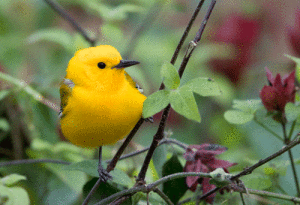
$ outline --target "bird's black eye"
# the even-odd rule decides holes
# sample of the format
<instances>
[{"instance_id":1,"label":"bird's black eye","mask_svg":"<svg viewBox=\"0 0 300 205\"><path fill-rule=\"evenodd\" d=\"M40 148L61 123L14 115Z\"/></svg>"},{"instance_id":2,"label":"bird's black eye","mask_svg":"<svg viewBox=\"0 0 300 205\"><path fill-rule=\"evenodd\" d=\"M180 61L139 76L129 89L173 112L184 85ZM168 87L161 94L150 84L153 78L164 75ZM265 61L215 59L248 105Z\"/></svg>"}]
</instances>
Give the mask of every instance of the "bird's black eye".
<instances>
[{"instance_id":1,"label":"bird's black eye","mask_svg":"<svg viewBox=\"0 0 300 205\"><path fill-rule=\"evenodd\" d=\"M104 69L106 66L106 64L102 62L100 62L96 65L101 69Z\"/></svg>"}]
</instances>

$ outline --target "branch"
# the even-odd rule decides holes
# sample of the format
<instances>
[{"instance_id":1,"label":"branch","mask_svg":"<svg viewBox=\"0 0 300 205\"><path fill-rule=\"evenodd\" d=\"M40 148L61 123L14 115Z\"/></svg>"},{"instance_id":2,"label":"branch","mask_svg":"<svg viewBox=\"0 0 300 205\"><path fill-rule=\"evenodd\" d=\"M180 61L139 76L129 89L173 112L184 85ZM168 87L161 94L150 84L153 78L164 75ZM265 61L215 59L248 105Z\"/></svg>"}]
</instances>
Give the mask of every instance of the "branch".
<instances>
[{"instance_id":1,"label":"branch","mask_svg":"<svg viewBox=\"0 0 300 205\"><path fill-rule=\"evenodd\" d=\"M157 147L159 142L163 139L164 130L166 125L166 123L171 106L169 103L168 106L164 109L159 126L158 130L154 137L151 145L143 164L137 179L137 183L144 183L145 176L148 169L149 164L154 152ZM216 1L214 0L211 5L204 19L198 32L197 33L195 38L197 41L193 43L193 47L191 51L188 47L188 49L186 54L184 58L178 71L180 77L182 77L182 75L185 69L191 55L196 46L200 39L211 12L214 6ZM200 9L203 3L202 0L197 7L194 13L199 13L198 9ZM176 55L176 50L172 58L172 60L175 55L175 60L176 60L178 53ZM163 83L160 87L160 89L164 89ZM187 33L184 33L183 36L186 37ZM191 25L188 25L187 30L189 29ZM196 15L193 15L192 19L196 17Z\"/></svg>"},{"instance_id":2,"label":"branch","mask_svg":"<svg viewBox=\"0 0 300 205\"><path fill-rule=\"evenodd\" d=\"M143 124L144 120L145 119L141 118L140 119L137 123L133 129L129 134L126 139L121 146L117 152L114 157L110 162L106 169L108 173L109 172L112 171L115 167L118 161L125 149L136 133L142 124ZM100 178L99 178L87 196L82 204L83 205L87 205L90 199L97 189L101 183L101 182Z\"/></svg>"},{"instance_id":3,"label":"branch","mask_svg":"<svg viewBox=\"0 0 300 205\"><path fill-rule=\"evenodd\" d=\"M194 172L184 172L180 173L177 173L166 176L150 184L146 185L145 184L143 185L138 186L125 190L121 191L110 196L104 199L95 205L98 205L107 204L111 201L123 196L128 195L132 195L138 192L142 192L147 193L154 190L157 186L166 182L169 181L179 178L190 176L206 177L211 178L210 173Z\"/></svg>"},{"instance_id":4,"label":"branch","mask_svg":"<svg viewBox=\"0 0 300 205\"><path fill-rule=\"evenodd\" d=\"M256 190L247 188L247 192L250 194L253 194L263 196L275 198L286 200L296 203L300 203L300 198L290 196L276 193L274 193L266 191ZM244 190L234 190L242 193L246 193L246 191Z\"/></svg>"},{"instance_id":5,"label":"branch","mask_svg":"<svg viewBox=\"0 0 300 205\"><path fill-rule=\"evenodd\" d=\"M179 42L171 59L170 63L174 65L176 61L182 46L184 42L187 37L190 30L199 12L200 11L205 0L201 0L195 10L184 32ZM165 88L164 84L162 82L159 89L160 90L161 90Z\"/></svg>"},{"instance_id":6,"label":"branch","mask_svg":"<svg viewBox=\"0 0 300 205\"><path fill-rule=\"evenodd\" d=\"M180 142L180 141L174 139L166 138L161 140L158 146L165 144L175 144L184 149L184 150L189 146L185 144ZM124 159L132 157L145 152L148 150L149 150L150 146L149 146L145 148L144 149L135 151L128 154L122 155L119 159L119 161ZM105 163L109 163L113 160L106 160Z\"/></svg>"},{"instance_id":7,"label":"branch","mask_svg":"<svg viewBox=\"0 0 300 205\"><path fill-rule=\"evenodd\" d=\"M168 205L174 205L167 195L163 194L165 193L160 190L161 189L155 188L153 191L157 193Z\"/></svg>"},{"instance_id":8,"label":"branch","mask_svg":"<svg viewBox=\"0 0 300 205\"><path fill-rule=\"evenodd\" d=\"M69 165L72 163L65 161L60 160L46 159L24 159L22 160L17 160L5 162L1 162L0 165L0 167L11 166L26 164L30 164L43 163L47 163L62 164Z\"/></svg>"},{"instance_id":9,"label":"branch","mask_svg":"<svg viewBox=\"0 0 300 205\"><path fill-rule=\"evenodd\" d=\"M235 175L229 179L233 181L235 180L242 176L249 174L254 170L259 167L277 157L281 155L295 146L299 144L300 144L300 137L298 136L295 140L291 141L288 145L284 147L280 150L268 157L258 162L250 167L244 169L243 171L236 175ZM200 197L201 200L205 198L219 190L222 187L218 188L218 187L211 190L205 194Z\"/></svg>"},{"instance_id":10,"label":"branch","mask_svg":"<svg viewBox=\"0 0 300 205\"><path fill-rule=\"evenodd\" d=\"M69 14L57 3L52 0L44 0L49 6L63 18L71 24L75 30L76 30L89 42L91 46L95 46L95 44L96 40L89 37L87 33L84 30Z\"/></svg>"},{"instance_id":11,"label":"branch","mask_svg":"<svg viewBox=\"0 0 300 205\"><path fill-rule=\"evenodd\" d=\"M289 158L291 163L292 171L294 176L294 180L297 192L297 196L300 197L300 190L298 178L294 162L293 155L291 150L288 150ZM288 144L290 140L287 135L286 128L286 123L284 122L280 123L282 124L284 139L284 143L287 144Z\"/></svg>"}]
</instances>

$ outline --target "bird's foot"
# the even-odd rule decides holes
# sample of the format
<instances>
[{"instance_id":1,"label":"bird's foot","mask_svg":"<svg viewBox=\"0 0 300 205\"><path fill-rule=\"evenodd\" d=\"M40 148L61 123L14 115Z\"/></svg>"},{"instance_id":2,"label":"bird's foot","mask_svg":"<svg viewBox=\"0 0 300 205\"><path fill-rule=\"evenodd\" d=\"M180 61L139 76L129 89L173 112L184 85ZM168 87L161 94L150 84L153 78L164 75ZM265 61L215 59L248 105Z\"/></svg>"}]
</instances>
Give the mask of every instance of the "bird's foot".
<instances>
[{"instance_id":1,"label":"bird's foot","mask_svg":"<svg viewBox=\"0 0 300 205\"><path fill-rule=\"evenodd\" d=\"M107 171L108 170L105 170L101 165L99 166L98 167L98 171L100 180L103 182L105 182L113 178L112 177Z\"/></svg>"},{"instance_id":2,"label":"bird's foot","mask_svg":"<svg viewBox=\"0 0 300 205\"><path fill-rule=\"evenodd\" d=\"M154 122L153 117L152 115L151 117L145 118L145 121L148 122L153 123Z\"/></svg>"}]
</instances>

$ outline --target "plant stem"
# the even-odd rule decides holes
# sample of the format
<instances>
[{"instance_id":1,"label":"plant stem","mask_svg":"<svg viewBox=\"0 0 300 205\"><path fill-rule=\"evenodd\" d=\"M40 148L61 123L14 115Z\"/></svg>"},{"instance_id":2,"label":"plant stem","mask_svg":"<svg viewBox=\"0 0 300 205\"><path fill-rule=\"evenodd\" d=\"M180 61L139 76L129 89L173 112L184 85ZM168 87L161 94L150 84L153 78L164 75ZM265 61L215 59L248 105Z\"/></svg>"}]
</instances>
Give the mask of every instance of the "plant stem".
<instances>
[{"instance_id":1,"label":"plant stem","mask_svg":"<svg viewBox=\"0 0 300 205\"><path fill-rule=\"evenodd\" d=\"M129 196L135 193L140 192L149 193L149 192L154 190L157 186L166 182L169 181L179 178L188 177L186 176L191 176L206 177L211 178L210 173L196 172L180 172L182 173L177 173L166 176L150 184L146 185L142 185L138 186L125 190L119 192L108 197L104 199L95 205L98 205L107 204L111 201L123 196L127 195Z\"/></svg>"},{"instance_id":2,"label":"plant stem","mask_svg":"<svg viewBox=\"0 0 300 205\"><path fill-rule=\"evenodd\" d=\"M171 106L169 103L168 106L164 109L159 126L157 132L153 138L153 140L149 150L143 164L136 181L137 181L137 184L141 184L145 183L144 181L149 164L154 152L158 145L161 140L163 139L164 135L164 131L166 124L166 123ZM191 55L200 39L204 30L206 24L213 8L216 2L217 1L213 0L203 21L199 30L198 31L194 40L196 39L196 42L191 42L189 47L178 71L180 78L181 78L188 62L191 56ZM171 60L171 63L174 64L176 59L178 55L178 53L177 48ZM198 5L194 13L194 14L200 12L198 11L202 6L203 2L201 1ZM193 21L189 22L192 22L186 29L187 32L184 33L183 36L187 36L188 32L194 20ZM197 15L193 15L191 19L196 18ZM163 83L160 87L162 90L164 87ZM181 42L178 43L182 45L183 42L179 41ZM181 37L183 38L181 39L185 38L187 37ZM181 47L180 45L179 48ZM173 61L174 58L174 63Z\"/></svg>"},{"instance_id":3,"label":"plant stem","mask_svg":"<svg viewBox=\"0 0 300 205\"><path fill-rule=\"evenodd\" d=\"M106 169L108 173L109 172L112 171L115 167L120 157L129 143L136 133L142 124L143 124L144 120L142 117L137 123L133 129L129 134L126 139L118 150L114 157L110 162ZM101 182L100 178L99 178L87 196L82 204L83 205L87 205L90 199L97 189L101 183Z\"/></svg>"},{"instance_id":4,"label":"plant stem","mask_svg":"<svg viewBox=\"0 0 300 205\"><path fill-rule=\"evenodd\" d=\"M237 179L242 176L249 174L254 170L259 167L268 162L281 155L295 146L299 144L300 144L300 139L299 135L295 140L292 141L287 145L280 150L266 158L262 160L260 160L256 163L253 165L249 167L244 169L243 171L236 175L235 175L229 179L232 180L232 181ZM211 190L205 194L200 197L200 199L205 199L205 198L219 190L222 187L218 187Z\"/></svg>"},{"instance_id":5,"label":"plant stem","mask_svg":"<svg viewBox=\"0 0 300 205\"><path fill-rule=\"evenodd\" d=\"M291 127L288 137L289 141L290 140L294 131L294 130L296 123L297 120L294 120Z\"/></svg>"},{"instance_id":6,"label":"plant stem","mask_svg":"<svg viewBox=\"0 0 300 205\"><path fill-rule=\"evenodd\" d=\"M289 158L291 163L292 171L294 176L294 180L297 192L297 196L300 197L300 190L298 178L294 162L293 156L291 150L288 150ZM287 136L286 127L286 123L284 122L282 122L283 133L284 137L284 143L287 145L289 142L290 141L288 137Z\"/></svg>"},{"instance_id":7,"label":"plant stem","mask_svg":"<svg viewBox=\"0 0 300 205\"><path fill-rule=\"evenodd\" d=\"M171 59L170 63L174 65L176 61L183 44L188 35L189 32L198 14L201 9L203 4L205 0L201 0L195 10L184 32L179 42ZM160 90L161 90L165 88L164 84L162 82L159 89Z\"/></svg>"},{"instance_id":8,"label":"plant stem","mask_svg":"<svg viewBox=\"0 0 300 205\"><path fill-rule=\"evenodd\" d=\"M160 190L161 189L155 188L153 191L157 193L168 205L174 205L167 195L163 194L165 193Z\"/></svg>"},{"instance_id":9,"label":"plant stem","mask_svg":"<svg viewBox=\"0 0 300 205\"><path fill-rule=\"evenodd\" d=\"M246 205L245 199L244 198L243 193L240 193L241 200L243 205Z\"/></svg>"},{"instance_id":10,"label":"plant stem","mask_svg":"<svg viewBox=\"0 0 300 205\"><path fill-rule=\"evenodd\" d=\"M262 123L260 122L255 118L254 117L254 121L263 128L270 133L275 136L275 137L281 141L283 141L283 138L281 137L276 133Z\"/></svg>"},{"instance_id":11,"label":"plant stem","mask_svg":"<svg viewBox=\"0 0 300 205\"><path fill-rule=\"evenodd\" d=\"M300 198L294 197L287 195L281 194L265 191L251 189L247 188L247 192L248 194L252 194L266 197L270 197L284 200L289 201L296 203L300 203ZM193 200L192 198L188 198L178 203L177 205L182 205L188 202ZM235 189L234 192L246 193L245 189Z\"/></svg>"},{"instance_id":12,"label":"plant stem","mask_svg":"<svg viewBox=\"0 0 300 205\"><path fill-rule=\"evenodd\" d=\"M185 149L189 146L185 144L180 142L180 141L173 139L167 138L163 138L165 139L162 139L158 145L159 146L165 144L175 144L184 149ZM149 146L145 148L144 149L135 151L128 154L122 155L119 159L119 161L127 158L132 157L145 152L150 149L150 146ZM109 163L113 160L107 160L104 162Z\"/></svg>"}]
</instances>

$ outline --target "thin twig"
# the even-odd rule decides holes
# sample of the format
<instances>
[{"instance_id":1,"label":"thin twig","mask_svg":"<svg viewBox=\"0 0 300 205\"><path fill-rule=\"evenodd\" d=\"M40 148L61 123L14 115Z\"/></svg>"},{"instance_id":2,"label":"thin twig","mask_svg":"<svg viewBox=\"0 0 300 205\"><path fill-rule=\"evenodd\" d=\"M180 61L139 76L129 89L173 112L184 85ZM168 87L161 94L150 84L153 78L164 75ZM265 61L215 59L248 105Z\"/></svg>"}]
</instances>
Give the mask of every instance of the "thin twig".
<instances>
[{"instance_id":1,"label":"thin twig","mask_svg":"<svg viewBox=\"0 0 300 205\"><path fill-rule=\"evenodd\" d=\"M84 30L69 14L56 2L52 0L44 0L48 5L62 17L72 25L75 29L76 30L89 42L91 46L95 46L95 44L96 40L89 37L87 33Z\"/></svg>"},{"instance_id":2,"label":"thin twig","mask_svg":"<svg viewBox=\"0 0 300 205\"><path fill-rule=\"evenodd\" d=\"M293 134L294 130L297 120L294 120L291 127L288 137L288 138L290 141Z\"/></svg>"},{"instance_id":3,"label":"thin twig","mask_svg":"<svg viewBox=\"0 0 300 205\"><path fill-rule=\"evenodd\" d=\"M108 173L109 172L112 171L115 167L120 157L129 143L136 133L142 124L143 124L144 120L142 117L137 123L133 129L129 134L126 139L121 146L117 152L114 157L110 162L106 169ZM101 183L101 181L99 178L87 196L82 204L83 205L87 205L90 199L97 189Z\"/></svg>"},{"instance_id":4,"label":"thin twig","mask_svg":"<svg viewBox=\"0 0 300 205\"><path fill-rule=\"evenodd\" d=\"M170 63L174 65L176 61L183 44L186 39L195 20L198 15L199 11L200 11L205 0L201 0L195 10L184 32L179 42L171 59ZM160 90L161 90L165 88L164 84L162 82L159 89Z\"/></svg>"},{"instance_id":5,"label":"thin twig","mask_svg":"<svg viewBox=\"0 0 300 205\"><path fill-rule=\"evenodd\" d=\"M106 170L109 172L113 170L115 167L117 162L121 156L125 149L128 145L134 136L145 120L142 117L137 123L133 129L127 137L125 141L124 141L111 161L109 165L108 165Z\"/></svg>"},{"instance_id":6,"label":"thin twig","mask_svg":"<svg viewBox=\"0 0 300 205\"><path fill-rule=\"evenodd\" d=\"M283 138L276 133L272 130L266 126L262 123L260 122L255 118L254 117L254 122L255 122L263 128L274 136L281 141L283 141Z\"/></svg>"},{"instance_id":7,"label":"thin twig","mask_svg":"<svg viewBox=\"0 0 300 205\"><path fill-rule=\"evenodd\" d=\"M284 200L289 201L296 203L300 203L300 198L295 197L283 194L280 194L266 191L258 190L251 189L247 188L247 193L250 194L262 196L266 197L270 197ZM191 198L188 198L179 202L177 205L181 205L191 201L193 200L192 196ZM245 189L234 189L233 191L242 193L246 193Z\"/></svg>"},{"instance_id":8,"label":"thin twig","mask_svg":"<svg viewBox=\"0 0 300 205\"><path fill-rule=\"evenodd\" d=\"M153 139L152 143L144 161L144 162L140 171L137 179L137 183L144 183L144 181L149 164L154 152L158 145L161 140L163 139L165 126L166 126L166 123L171 106L170 103L164 110L161 119L158 130ZM191 55L196 46L200 39L211 12L213 8L215 3L215 1L211 1L214 2L213 5L211 4L198 32L197 33L195 38L197 41L194 45L193 49L189 51L189 47L188 50L188 55L186 54L184 58L178 71L180 77L182 77L182 75L185 69ZM197 8L203 6L200 2L194 13L200 8ZM164 86L159 87L163 89ZM176 52L177 51L175 51L174 56ZM188 34L183 34L186 35Z\"/></svg>"},{"instance_id":9,"label":"thin twig","mask_svg":"<svg viewBox=\"0 0 300 205\"><path fill-rule=\"evenodd\" d=\"M72 163L65 161L61 160L47 159L24 159L22 160L17 160L5 162L1 162L0 165L0 167L11 166L26 164L30 164L43 163L47 163L62 164L69 165Z\"/></svg>"},{"instance_id":10,"label":"thin twig","mask_svg":"<svg viewBox=\"0 0 300 205\"><path fill-rule=\"evenodd\" d=\"M235 175L229 179L232 181L233 181L237 179L242 176L249 174L254 170L259 167L268 162L281 155L295 146L299 144L300 144L300 138L298 135L298 138L292 141L287 145L280 150L268 157L262 160L260 160L255 164L249 167L244 169L243 171L236 175ZM204 199L210 195L214 193L220 189L220 187L216 187L200 197L200 199Z\"/></svg>"},{"instance_id":11,"label":"thin twig","mask_svg":"<svg viewBox=\"0 0 300 205\"><path fill-rule=\"evenodd\" d=\"M160 190L161 189L155 188L153 191L157 193L168 205L174 205L167 195L163 194L165 193Z\"/></svg>"},{"instance_id":12,"label":"thin twig","mask_svg":"<svg viewBox=\"0 0 300 205\"><path fill-rule=\"evenodd\" d=\"M173 139L167 138L165 138L161 141L160 142L158 146L165 144L175 144L184 149L184 150L189 146L185 144L180 142L180 141ZM135 156L145 152L148 150L149 150L150 146L147 147L141 150L136 151L123 155L119 158L119 162L121 160ZM109 163L113 160L106 160L105 163Z\"/></svg>"},{"instance_id":13,"label":"thin twig","mask_svg":"<svg viewBox=\"0 0 300 205\"><path fill-rule=\"evenodd\" d=\"M241 200L243 205L246 205L245 199L244 198L243 193L240 193Z\"/></svg>"},{"instance_id":14,"label":"thin twig","mask_svg":"<svg viewBox=\"0 0 300 205\"><path fill-rule=\"evenodd\" d=\"M127 195L130 196L135 193L140 192L149 193L149 192L154 190L157 186L166 182L169 181L179 178L183 178L189 176L194 176L211 178L210 173L196 172L180 172L182 173L177 173L166 176L150 184L146 185L142 185L138 186L125 190L121 191L106 198L96 204L97 205L107 204L111 201L123 196Z\"/></svg>"},{"instance_id":15,"label":"thin twig","mask_svg":"<svg viewBox=\"0 0 300 205\"><path fill-rule=\"evenodd\" d=\"M96 182L85 199L82 204L83 205L87 205L90 199L97 189L101 183L102 182L100 178L98 178L97 182Z\"/></svg>"},{"instance_id":16,"label":"thin twig","mask_svg":"<svg viewBox=\"0 0 300 205\"><path fill-rule=\"evenodd\" d=\"M298 178L295 166L293 157L292 152L291 150L288 150L288 153L292 169L293 174L294 176L294 180L297 192L297 196L300 197L300 190ZM284 122L282 122L283 133L284 137L284 143L287 145L289 143L289 139L287 135L286 128L286 123Z\"/></svg>"}]
</instances>

